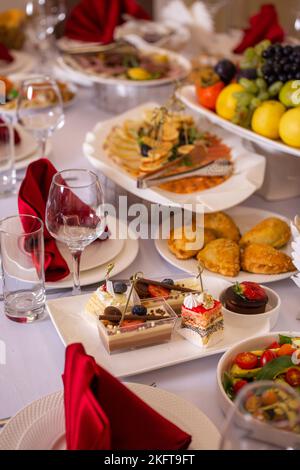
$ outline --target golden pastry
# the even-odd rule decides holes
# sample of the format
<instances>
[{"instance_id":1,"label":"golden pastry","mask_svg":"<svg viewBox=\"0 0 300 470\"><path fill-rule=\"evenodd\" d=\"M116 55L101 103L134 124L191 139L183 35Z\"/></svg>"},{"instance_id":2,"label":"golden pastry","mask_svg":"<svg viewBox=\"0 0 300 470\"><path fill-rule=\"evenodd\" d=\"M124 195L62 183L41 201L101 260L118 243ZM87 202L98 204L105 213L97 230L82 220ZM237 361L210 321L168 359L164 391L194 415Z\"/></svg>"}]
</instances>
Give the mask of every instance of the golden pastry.
<instances>
[{"instance_id":1,"label":"golden pastry","mask_svg":"<svg viewBox=\"0 0 300 470\"><path fill-rule=\"evenodd\" d=\"M262 244L250 244L242 251L241 258L241 264L244 271L257 274L279 274L288 272L292 272L296 270L291 258L286 254L277 250L270 245Z\"/></svg>"},{"instance_id":2,"label":"golden pastry","mask_svg":"<svg viewBox=\"0 0 300 470\"><path fill-rule=\"evenodd\" d=\"M238 228L232 218L226 214L222 212L216 212L218 213L206 214L204 216L204 225L206 229L210 229L214 231L217 238L225 238L239 243L240 237L240 232Z\"/></svg>"},{"instance_id":3,"label":"golden pastry","mask_svg":"<svg viewBox=\"0 0 300 470\"><path fill-rule=\"evenodd\" d=\"M198 253L197 258L204 266L204 267L210 271L221 274L225 276L233 277L237 276L240 270L240 249L237 243L231 240L222 238L209 242L207 246Z\"/></svg>"},{"instance_id":4,"label":"golden pastry","mask_svg":"<svg viewBox=\"0 0 300 470\"><path fill-rule=\"evenodd\" d=\"M182 228L177 229L171 231L170 238L168 241L168 246L171 252L179 259L189 259L194 257L198 254L199 250L203 248L207 244L216 238L214 232L211 230L205 229L203 234L203 229L200 227L196 228L194 224L190 227L187 227L184 232ZM191 250L189 246L192 243L196 245L194 249Z\"/></svg>"},{"instance_id":5,"label":"golden pastry","mask_svg":"<svg viewBox=\"0 0 300 470\"><path fill-rule=\"evenodd\" d=\"M291 231L289 225L284 221L280 219L273 217L275 218L269 218L264 220L257 225L248 232L244 234L240 242L241 246L245 246L252 243L259 244L266 244L278 249L284 246L288 243L291 238Z\"/></svg>"}]
</instances>

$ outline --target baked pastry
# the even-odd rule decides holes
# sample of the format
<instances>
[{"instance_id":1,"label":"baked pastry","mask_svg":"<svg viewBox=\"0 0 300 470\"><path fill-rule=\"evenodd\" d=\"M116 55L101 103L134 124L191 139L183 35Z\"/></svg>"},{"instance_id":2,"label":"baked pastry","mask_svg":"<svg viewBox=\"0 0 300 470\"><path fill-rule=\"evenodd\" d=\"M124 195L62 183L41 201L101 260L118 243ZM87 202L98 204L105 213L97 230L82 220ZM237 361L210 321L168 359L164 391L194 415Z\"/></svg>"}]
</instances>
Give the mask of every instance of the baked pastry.
<instances>
[{"instance_id":1,"label":"baked pastry","mask_svg":"<svg viewBox=\"0 0 300 470\"><path fill-rule=\"evenodd\" d=\"M204 228L211 230L215 233L216 238L223 238L231 240L237 242L239 242L241 236L239 229L235 223L230 216L222 212L216 212L218 213L206 214L204 216Z\"/></svg>"},{"instance_id":2,"label":"baked pastry","mask_svg":"<svg viewBox=\"0 0 300 470\"><path fill-rule=\"evenodd\" d=\"M281 248L287 244L291 238L291 231L289 225L284 221L277 218L273 217L264 220L258 224L248 232L244 234L240 242L241 246L243 247L251 243L266 244L278 249Z\"/></svg>"},{"instance_id":3,"label":"baked pastry","mask_svg":"<svg viewBox=\"0 0 300 470\"><path fill-rule=\"evenodd\" d=\"M207 270L226 276L233 277L237 276L240 270L240 249L238 244L231 240L221 238L211 242L203 249L198 253L197 258L204 266Z\"/></svg>"},{"instance_id":4,"label":"baked pastry","mask_svg":"<svg viewBox=\"0 0 300 470\"><path fill-rule=\"evenodd\" d=\"M262 244L250 244L242 251L241 258L242 270L252 273L261 274L279 274L288 272L292 272L296 270L291 258L286 254L277 250L270 245Z\"/></svg>"},{"instance_id":5,"label":"baked pastry","mask_svg":"<svg viewBox=\"0 0 300 470\"><path fill-rule=\"evenodd\" d=\"M179 259L184 260L192 258L196 256L201 248L216 238L214 231L205 229L203 235L203 228L199 227L196 229L195 224L190 227L186 227L185 230L182 228L176 229L171 231L170 235L170 239L168 241L168 246L171 252ZM195 244L195 249L190 249L190 244Z\"/></svg>"}]
</instances>

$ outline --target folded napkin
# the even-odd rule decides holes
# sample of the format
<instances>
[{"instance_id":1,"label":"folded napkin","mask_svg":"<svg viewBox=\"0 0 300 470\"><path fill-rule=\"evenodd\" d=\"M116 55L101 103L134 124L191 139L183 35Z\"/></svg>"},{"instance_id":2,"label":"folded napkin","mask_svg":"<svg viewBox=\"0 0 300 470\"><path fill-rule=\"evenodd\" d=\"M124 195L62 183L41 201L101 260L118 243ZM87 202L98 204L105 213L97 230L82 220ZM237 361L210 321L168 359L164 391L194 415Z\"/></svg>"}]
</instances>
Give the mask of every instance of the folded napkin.
<instances>
[{"instance_id":1,"label":"folded napkin","mask_svg":"<svg viewBox=\"0 0 300 470\"><path fill-rule=\"evenodd\" d=\"M250 23L250 27L244 31L244 36L241 42L234 50L235 53L240 54L244 52L248 47L254 46L264 39L268 39L272 42L282 42L284 38L285 34L282 28L279 23L278 16L275 6L272 4L264 4L261 8L258 14L251 17L249 21Z\"/></svg>"},{"instance_id":2,"label":"folded napkin","mask_svg":"<svg viewBox=\"0 0 300 470\"><path fill-rule=\"evenodd\" d=\"M14 57L10 54L9 50L6 46L1 43L0 44L0 61L5 61L3 62L11 63L14 61Z\"/></svg>"},{"instance_id":3,"label":"folded napkin","mask_svg":"<svg viewBox=\"0 0 300 470\"><path fill-rule=\"evenodd\" d=\"M9 133L8 127L0 127L0 142L7 142ZM21 140L20 134L18 132L14 127L14 141L15 145L16 145L20 144ZM0 124L6 123L5 122L4 120L0 118Z\"/></svg>"},{"instance_id":4,"label":"folded napkin","mask_svg":"<svg viewBox=\"0 0 300 470\"><path fill-rule=\"evenodd\" d=\"M58 172L48 159L39 159L28 166L26 174L19 191L18 200L19 213L25 215L30 215L38 217L45 222L45 216L47 199L53 177ZM45 277L47 282L56 282L68 276L70 272L67 264L58 249L55 241L48 231L44 223L45 258Z\"/></svg>"},{"instance_id":5,"label":"folded napkin","mask_svg":"<svg viewBox=\"0 0 300 470\"><path fill-rule=\"evenodd\" d=\"M82 0L71 12L66 23L65 35L70 38L88 42L98 42L106 44L113 41L114 33L114 29L123 22L123 15L126 14L141 19L148 19L150 18L143 8L139 6L135 0Z\"/></svg>"},{"instance_id":6,"label":"folded napkin","mask_svg":"<svg viewBox=\"0 0 300 470\"><path fill-rule=\"evenodd\" d=\"M86 354L82 345L74 344L67 348L65 370L63 375L67 446L68 450L180 450L187 449L191 441L191 437L156 412L120 382L97 364L94 359Z\"/></svg>"}]
</instances>

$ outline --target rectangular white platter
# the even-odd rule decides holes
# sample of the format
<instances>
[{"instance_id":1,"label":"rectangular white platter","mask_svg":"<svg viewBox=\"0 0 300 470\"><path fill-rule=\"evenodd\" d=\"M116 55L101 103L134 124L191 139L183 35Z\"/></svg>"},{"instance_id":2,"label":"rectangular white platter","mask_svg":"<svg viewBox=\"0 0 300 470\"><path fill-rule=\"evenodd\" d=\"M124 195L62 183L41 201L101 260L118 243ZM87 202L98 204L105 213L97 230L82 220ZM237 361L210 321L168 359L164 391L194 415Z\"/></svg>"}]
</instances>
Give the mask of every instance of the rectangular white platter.
<instances>
[{"instance_id":1,"label":"rectangular white platter","mask_svg":"<svg viewBox=\"0 0 300 470\"><path fill-rule=\"evenodd\" d=\"M117 377L126 377L190 361L204 357L222 353L235 344L247 338L267 334L270 330L269 320L258 321L255 326L245 328L227 327L225 318L225 332L223 340L213 347L206 349L197 348L186 340L175 331L172 340L166 343L139 349L109 355L105 349L99 337L96 320L85 313L85 307L90 295L84 295L77 297L61 298L47 302L47 309L57 331L65 346L75 343L82 343L87 353L94 357L100 365Z\"/></svg>"}]
</instances>

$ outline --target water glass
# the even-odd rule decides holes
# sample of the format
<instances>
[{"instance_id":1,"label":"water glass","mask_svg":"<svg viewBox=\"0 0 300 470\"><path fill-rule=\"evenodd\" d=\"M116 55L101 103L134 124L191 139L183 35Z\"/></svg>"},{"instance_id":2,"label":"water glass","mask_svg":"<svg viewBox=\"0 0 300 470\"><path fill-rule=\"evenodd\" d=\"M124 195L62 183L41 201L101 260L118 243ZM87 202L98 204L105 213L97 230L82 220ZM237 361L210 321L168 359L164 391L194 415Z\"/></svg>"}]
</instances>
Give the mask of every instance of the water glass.
<instances>
[{"instance_id":1,"label":"water glass","mask_svg":"<svg viewBox=\"0 0 300 470\"><path fill-rule=\"evenodd\" d=\"M7 122L0 121L0 196L4 196L14 191L16 187L16 172L15 168L14 147L14 131L11 123Z\"/></svg>"},{"instance_id":2,"label":"water glass","mask_svg":"<svg viewBox=\"0 0 300 470\"><path fill-rule=\"evenodd\" d=\"M0 220L0 232L1 262L3 286L4 306L4 310L7 317L14 321L24 323L29 323L40 318L44 314L45 300L44 248L43 223L39 218L27 215L19 215Z\"/></svg>"}]
</instances>

